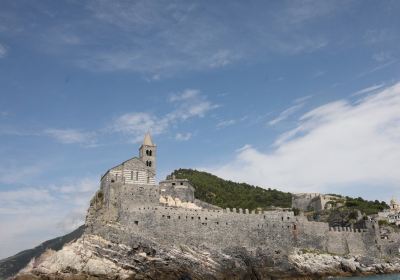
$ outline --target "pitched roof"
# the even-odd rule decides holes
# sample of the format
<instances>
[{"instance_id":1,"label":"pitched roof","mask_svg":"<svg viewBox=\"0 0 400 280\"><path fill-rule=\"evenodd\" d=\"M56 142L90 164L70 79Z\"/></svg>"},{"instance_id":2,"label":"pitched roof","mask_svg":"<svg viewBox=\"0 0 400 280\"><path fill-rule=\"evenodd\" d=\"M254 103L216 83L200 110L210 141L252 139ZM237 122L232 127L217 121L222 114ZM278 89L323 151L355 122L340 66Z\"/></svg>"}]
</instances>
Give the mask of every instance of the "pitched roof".
<instances>
[{"instance_id":1,"label":"pitched roof","mask_svg":"<svg viewBox=\"0 0 400 280\"><path fill-rule=\"evenodd\" d=\"M150 133L147 132L144 138L143 145L151 146L155 146L154 145L152 141L152 139Z\"/></svg>"}]
</instances>

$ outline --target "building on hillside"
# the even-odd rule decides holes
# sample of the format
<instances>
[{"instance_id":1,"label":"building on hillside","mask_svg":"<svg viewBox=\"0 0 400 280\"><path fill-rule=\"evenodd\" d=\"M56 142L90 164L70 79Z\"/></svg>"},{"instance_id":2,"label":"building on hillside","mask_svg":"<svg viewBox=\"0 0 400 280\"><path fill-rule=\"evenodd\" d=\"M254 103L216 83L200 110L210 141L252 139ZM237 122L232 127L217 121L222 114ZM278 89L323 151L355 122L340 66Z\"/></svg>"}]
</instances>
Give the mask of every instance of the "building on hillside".
<instances>
[{"instance_id":1,"label":"building on hillside","mask_svg":"<svg viewBox=\"0 0 400 280\"><path fill-rule=\"evenodd\" d=\"M319 211L332 208L333 207L338 207L343 205L342 198L338 196L319 194L321 193L300 193L292 195L292 207L304 211Z\"/></svg>"},{"instance_id":2,"label":"building on hillside","mask_svg":"<svg viewBox=\"0 0 400 280\"><path fill-rule=\"evenodd\" d=\"M394 224L398 226L400 226L400 206L396 199L393 197L390 202L389 207L390 205L390 208L385 210L378 213L377 218L379 220L384 220L388 222L390 224Z\"/></svg>"}]
</instances>

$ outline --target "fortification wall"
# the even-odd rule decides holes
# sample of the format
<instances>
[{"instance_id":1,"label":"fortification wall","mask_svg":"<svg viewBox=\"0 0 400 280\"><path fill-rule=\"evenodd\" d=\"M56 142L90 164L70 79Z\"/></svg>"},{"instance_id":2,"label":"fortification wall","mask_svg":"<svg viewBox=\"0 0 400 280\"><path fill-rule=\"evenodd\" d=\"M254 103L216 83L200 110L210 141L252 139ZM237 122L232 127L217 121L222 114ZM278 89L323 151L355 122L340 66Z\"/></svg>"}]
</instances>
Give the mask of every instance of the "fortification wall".
<instances>
[{"instance_id":1,"label":"fortification wall","mask_svg":"<svg viewBox=\"0 0 400 280\"><path fill-rule=\"evenodd\" d=\"M366 229L362 231L346 228L335 229L329 227L327 223L309 222L303 217L294 216L292 212L284 212L280 211L255 213L240 209L210 210L199 210L165 207L150 205L129 208L129 211L121 211L117 221L126 227L128 231L135 235L154 240L165 245L184 245L200 246L204 245L219 250L230 247L242 246L251 249L262 248L266 250L272 250L278 254L289 253L295 248L301 248L315 250L342 255L351 254L360 255L376 255L380 252L375 250L373 232Z\"/></svg>"},{"instance_id":2,"label":"fortification wall","mask_svg":"<svg viewBox=\"0 0 400 280\"><path fill-rule=\"evenodd\" d=\"M115 182L103 186L104 196L102 209L93 212L99 220L104 222L105 216L108 223L116 222L123 226L125 231L133 236L149 239L168 246L173 244L178 246L182 244L196 246L205 246L220 250L230 247L245 247L249 249L261 248L267 250L273 250L276 254L289 253L295 248L301 248L342 255L346 254L379 256L381 246L387 253L395 253L396 246L384 245L378 240L379 232L373 223L366 229L361 230L350 228L330 228L327 223L309 221L303 216L296 216L290 211L270 211L258 212L239 209L220 209L216 210L204 209L189 209L173 207L164 207L159 204L159 190L158 186L124 184L120 182ZM99 234L109 234L101 227L94 227L90 229Z\"/></svg>"}]
</instances>

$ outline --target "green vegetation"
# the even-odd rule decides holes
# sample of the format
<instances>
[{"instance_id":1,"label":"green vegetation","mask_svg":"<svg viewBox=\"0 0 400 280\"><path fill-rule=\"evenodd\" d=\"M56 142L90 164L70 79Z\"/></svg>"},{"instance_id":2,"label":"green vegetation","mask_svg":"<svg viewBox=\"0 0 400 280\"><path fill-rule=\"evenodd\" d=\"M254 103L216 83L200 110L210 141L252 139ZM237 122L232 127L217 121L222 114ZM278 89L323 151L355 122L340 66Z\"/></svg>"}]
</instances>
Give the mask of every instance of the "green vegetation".
<instances>
[{"instance_id":1,"label":"green vegetation","mask_svg":"<svg viewBox=\"0 0 400 280\"><path fill-rule=\"evenodd\" d=\"M198 199L223 208L240 208L252 210L259 208L264 209L272 208L272 206L276 207L291 208L291 194L273 189L264 189L260 187L254 186L244 183L238 183L222 179L214 175L208 173L190 169L180 169L174 171L173 174L178 178L184 178L188 179L195 189L195 197Z\"/></svg>"},{"instance_id":2,"label":"green vegetation","mask_svg":"<svg viewBox=\"0 0 400 280\"><path fill-rule=\"evenodd\" d=\"M385 226L389 226L389 224L387 220L379 220L378 223L380 227Z\"/></svg>"},{"instance_id":3,"label":"green vegetation","mask_svg":"<svg viewBox=\"0 0 400 280\"><path fill-rule=\"evenodd\" d=\"M365 200L360 197L356 198L352 198L347 196L346 197L345 207L352 209L356 209L367 215L376 214L379 212L389 208L389 207L386 202L382 201L381 202L377 200L373 201L369 201Z\"/></svg>"},{"instance_id":4,"label":"green vegetation","mask_svg":"<svg viewBox=\"0 0 400 280\"><path fill-rule=\"evenodd\" d=\"M209 173L199 171L190 169L179 169L172 173L178 178L187 178L195 188L195 198L223 208L240 208L252 210L259 208L263 209L267 209L274 207L291 208L291 194L270 188L266 189L244 183L238 183L223 179ZM368 215L375 214L390 207L384 201L380 202L378 200L372 201L365 200L360 197L357 198L345 197L335 194L331 194L339 198L328 202L335 208L345 213L346 219L356 220L357 216L357 210L360 210L363 214ZM308 209L313 213L313 209ZM297 214L300 212L296 209Z\"/></svg>"}]
</instances>

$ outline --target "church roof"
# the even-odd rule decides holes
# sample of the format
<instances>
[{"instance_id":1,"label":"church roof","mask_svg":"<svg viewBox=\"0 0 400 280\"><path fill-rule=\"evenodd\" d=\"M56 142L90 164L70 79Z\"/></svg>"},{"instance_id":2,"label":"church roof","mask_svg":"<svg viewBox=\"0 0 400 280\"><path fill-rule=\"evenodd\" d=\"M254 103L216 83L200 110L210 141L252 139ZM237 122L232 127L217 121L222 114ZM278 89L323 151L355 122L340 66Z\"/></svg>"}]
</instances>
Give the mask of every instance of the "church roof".
<instances>
[{"instance_id":1,"label":"church roof","mask_svg":"<svg viewBox=\"0 0 400 280\"><path fill-rule=\"evenodd\" d=\"M145 137L144 138L143 145L151 146L155 146L154 145L152 141L152 139L150 133L146 133Z\"/></svg>"}]
</instances>

